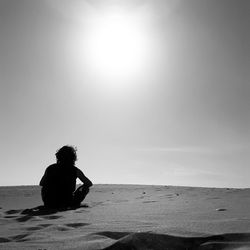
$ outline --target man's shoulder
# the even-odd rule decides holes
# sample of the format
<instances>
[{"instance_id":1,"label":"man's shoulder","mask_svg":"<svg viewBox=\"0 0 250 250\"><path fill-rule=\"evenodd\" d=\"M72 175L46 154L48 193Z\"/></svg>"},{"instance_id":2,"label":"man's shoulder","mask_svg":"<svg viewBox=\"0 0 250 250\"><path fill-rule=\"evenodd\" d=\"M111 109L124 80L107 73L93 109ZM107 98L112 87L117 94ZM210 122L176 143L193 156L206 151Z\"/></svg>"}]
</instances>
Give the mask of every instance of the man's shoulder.
<instances>
[{"instance_id":1,"label":"man's shoulder","mask_svg":"<svg viewBox=\"0 0 250 250\"><path fill-rule=\"evenodd\" d=\"M75 171L77 172L81 172L83 171L79 168L75 166L74 167Z\"/></svg>"},{"instance_id":2,"label":"man's shoulder","mask_svg":"<svg viewBox=\"0 0 250 250\"><path fill-rule=\"evenodd\" d=\"M58 167L58 164L56 163L49 165L46 170L49 170L47 171L54 169Z\"/></svg>"}]
</instances>

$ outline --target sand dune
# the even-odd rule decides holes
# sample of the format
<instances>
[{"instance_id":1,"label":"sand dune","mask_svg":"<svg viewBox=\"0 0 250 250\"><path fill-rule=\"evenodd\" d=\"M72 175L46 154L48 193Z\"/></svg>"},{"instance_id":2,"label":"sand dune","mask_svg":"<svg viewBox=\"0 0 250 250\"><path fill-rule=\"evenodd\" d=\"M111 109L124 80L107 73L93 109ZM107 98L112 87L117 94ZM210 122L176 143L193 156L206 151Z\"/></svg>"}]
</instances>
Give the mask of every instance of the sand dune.
<instances>
[{"instance_id":1,"label":"sand dune","mask_svg":"<svg viewBox=\"0 0 250 250\"><path fill-rule=\"evenodd\" d=\"M40 188L36 186L8 187L0 187L0 249L85 249L89 250L98 249L198 249L204 250L209 249L250 249L250 189L228 189L156 186L124 185L95 185L81 207L61 211L43 209L40 195Z\"/></svg>"}]
</instances>

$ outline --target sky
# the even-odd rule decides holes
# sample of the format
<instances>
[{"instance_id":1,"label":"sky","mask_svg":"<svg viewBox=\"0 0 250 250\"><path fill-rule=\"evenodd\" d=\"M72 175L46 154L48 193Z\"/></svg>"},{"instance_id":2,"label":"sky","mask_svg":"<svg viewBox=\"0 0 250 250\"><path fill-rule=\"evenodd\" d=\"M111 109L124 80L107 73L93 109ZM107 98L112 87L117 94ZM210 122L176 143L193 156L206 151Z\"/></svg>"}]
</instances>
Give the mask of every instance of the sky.
<instances>
[{"instance_id":1,"label":"sky","mask_svg":"<svg viewBox=\"0 0 250 250\"><path fill-rule=\"evenodd\" d=\"M246 0L92 0L58 1L0 0L0 133L1 171L0 186L13 185L37 185L47 166L55 162L55 152L64 145L75 145L78 150L78 160L76 164L94 183L143 184L220 187L249 187L250 163L250 29L250 2Z\"/></svg>"}]
</instances>

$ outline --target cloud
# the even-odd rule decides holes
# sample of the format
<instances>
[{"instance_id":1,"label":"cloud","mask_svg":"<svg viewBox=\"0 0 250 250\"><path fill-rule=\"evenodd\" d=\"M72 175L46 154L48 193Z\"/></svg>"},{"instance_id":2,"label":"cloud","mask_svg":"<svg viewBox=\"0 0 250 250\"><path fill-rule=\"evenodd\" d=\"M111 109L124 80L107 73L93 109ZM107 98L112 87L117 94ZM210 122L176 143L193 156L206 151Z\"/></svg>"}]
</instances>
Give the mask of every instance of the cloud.
<instances>
[{"instance_id":1,"label":"cloud","mask_svg":"<svg viewBox=\"0 0 250 250\"><path fill-rule=\"evenodd\" d=\"M244 152L249 151L250 145L240 144L233 144L231 145L226 145L206 146L191 146L171 147L148 147L136 148L135 151L144 152L157 152L176 153L193 153L206 154L225 153L240 152Z\"/></svg>"}]
</instances>

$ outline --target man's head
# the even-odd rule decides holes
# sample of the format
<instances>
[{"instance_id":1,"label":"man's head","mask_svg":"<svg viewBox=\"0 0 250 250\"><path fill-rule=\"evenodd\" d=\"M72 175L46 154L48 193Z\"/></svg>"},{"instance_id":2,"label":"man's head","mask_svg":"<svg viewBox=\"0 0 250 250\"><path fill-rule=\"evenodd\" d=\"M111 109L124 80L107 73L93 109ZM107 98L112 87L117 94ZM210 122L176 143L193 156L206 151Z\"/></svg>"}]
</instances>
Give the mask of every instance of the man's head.
<instances>
[{"instance_id":1,"label":"man's head","mask_svg":"<svg viewBox=\"0 0 250 250\"><path fill-rule=\"evenodd\" d=\"M76 151L77 151L76 147L65 145L57 151L55 155L56 155L57 161L59 163L61 163L74 164L77 159L77 156Z\"/></svg>"}]
</instances>

